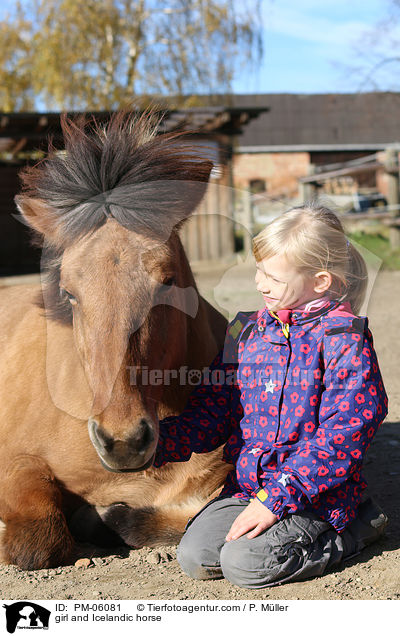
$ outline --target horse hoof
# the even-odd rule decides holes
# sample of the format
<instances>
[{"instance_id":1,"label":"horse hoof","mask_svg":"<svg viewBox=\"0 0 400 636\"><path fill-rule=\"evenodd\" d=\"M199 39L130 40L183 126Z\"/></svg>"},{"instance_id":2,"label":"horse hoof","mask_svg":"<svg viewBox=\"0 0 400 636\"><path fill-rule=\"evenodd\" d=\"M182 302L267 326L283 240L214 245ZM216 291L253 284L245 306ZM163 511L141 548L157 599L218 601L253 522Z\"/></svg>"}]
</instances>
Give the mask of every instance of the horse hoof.
<instances>
[{"instance_id":1,"label":"horse hoof","mask_svg":"<svg viewBox=\"0 0 400 636\"><path fill-rule=\"evenodd\" d=\"M76 510L69 521L69 529L76 540L81 543L89 543L103 547L111 547L125 545L124 541L121 538L114 530L110 528L104 523L101 512L109 510L106 508L97 508L88 504ZM116 504L120 506L125 504Z\"/></svg>"}]
</instances>

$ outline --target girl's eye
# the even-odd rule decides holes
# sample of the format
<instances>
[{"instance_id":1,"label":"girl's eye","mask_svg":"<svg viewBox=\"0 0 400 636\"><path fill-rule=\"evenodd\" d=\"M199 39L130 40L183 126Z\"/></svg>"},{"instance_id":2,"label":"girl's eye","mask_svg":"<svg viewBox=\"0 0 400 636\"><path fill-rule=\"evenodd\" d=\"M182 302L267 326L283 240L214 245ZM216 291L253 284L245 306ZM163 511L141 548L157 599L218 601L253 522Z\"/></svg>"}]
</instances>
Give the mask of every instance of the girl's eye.
<instances>
[{"instance_id":1,"label":"girl's eye","mask_svg":"<svg viewBox=\"0 0 400 636\"><path fill-rule=\"evenodd\" d=\"M60 297L63 299L68 299L71 304L72 305L76 305L78 301L77 301L76 297L65 289L64 288L60 288Z\"/></svg>"}]
</instances>

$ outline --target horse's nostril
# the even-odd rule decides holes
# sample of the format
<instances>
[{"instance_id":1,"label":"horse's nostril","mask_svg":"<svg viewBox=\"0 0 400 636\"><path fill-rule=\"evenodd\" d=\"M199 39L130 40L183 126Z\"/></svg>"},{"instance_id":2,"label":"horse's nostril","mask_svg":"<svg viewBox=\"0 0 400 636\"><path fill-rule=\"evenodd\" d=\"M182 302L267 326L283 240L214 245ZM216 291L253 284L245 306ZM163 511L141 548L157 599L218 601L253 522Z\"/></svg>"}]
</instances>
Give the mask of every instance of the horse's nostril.
<instances>
[{"instance_id":1,"label":"horse's nostril","mask_svg":"<svg viewBox=\"0 0 400 636\"><path fill-rule=\"evenodd\" d=\"M114 438L109 435L101 428L96 420L91 420L92 428L94 434L96 438L99 443L104 449L108 453L112 451L114 446Z\"/></svg>"},{"instance_id":2,"label":"horse's nostril","mask_svg":"<svg viewBox=\"0 0 400 636\"><path fill-rule=\"evenodd\" d=\"M90 428L92 432L92 436L100 447L107 453L111 453L117 450L120 452L122 448L130 449L130 452L141 453L146 452L149 446L154 442L155 438L152 422L142 417L139 423L133 429L128 437L124 439L116 439L101 428L97 421L93 419L90 420Z\"/></svg>"}]
</instances>

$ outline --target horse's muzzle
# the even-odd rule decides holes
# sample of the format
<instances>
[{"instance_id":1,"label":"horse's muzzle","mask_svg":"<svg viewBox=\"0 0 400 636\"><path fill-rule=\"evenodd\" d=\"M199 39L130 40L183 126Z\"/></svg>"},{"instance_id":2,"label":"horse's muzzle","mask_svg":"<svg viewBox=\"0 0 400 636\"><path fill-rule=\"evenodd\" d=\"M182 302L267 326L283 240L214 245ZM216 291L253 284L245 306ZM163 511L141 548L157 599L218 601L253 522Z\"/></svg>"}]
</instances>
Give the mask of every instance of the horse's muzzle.
<instances>
[{"instance_id":1,"label":"horse's muzzle","mask_svg":"<svg viewBox=\"0 0 400 636\"><path fill-rule=\"evenodd\" d=\"M156 445L156 437L152 421L143 417L136 426L131 429L123 439L116 439L102 428L95 419L90 418L88 422L88 430L91 441L100 458L102 465L108 470L116 472L131 472L144 470L150 467L153 463Z\"/></svg>"}]
</instances>

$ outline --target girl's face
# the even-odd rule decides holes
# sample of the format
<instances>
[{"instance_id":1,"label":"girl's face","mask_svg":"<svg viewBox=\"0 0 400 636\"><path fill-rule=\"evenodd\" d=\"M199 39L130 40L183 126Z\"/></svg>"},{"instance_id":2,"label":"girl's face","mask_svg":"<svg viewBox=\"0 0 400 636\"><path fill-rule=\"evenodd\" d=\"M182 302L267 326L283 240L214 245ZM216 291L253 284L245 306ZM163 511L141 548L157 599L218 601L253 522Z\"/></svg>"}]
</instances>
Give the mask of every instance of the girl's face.
<instances>
[{"instance_id":1,"label":"girl's face","mask_svg":"<svg viewBox=\"0 0 400 636\"><path fill-rule=\"evenodd\" d=\"M327 288L320 290L321 285L321 281L318 274L316 276L306 277L298 272L293 265L292 266L284 255L277 255L262 260L256 263L257 268L255 278L257 290L262 294L265 304L269 310L276 311L283 309L292 309L309 301L321 297Z\"/></svg>"}]
</instances>

